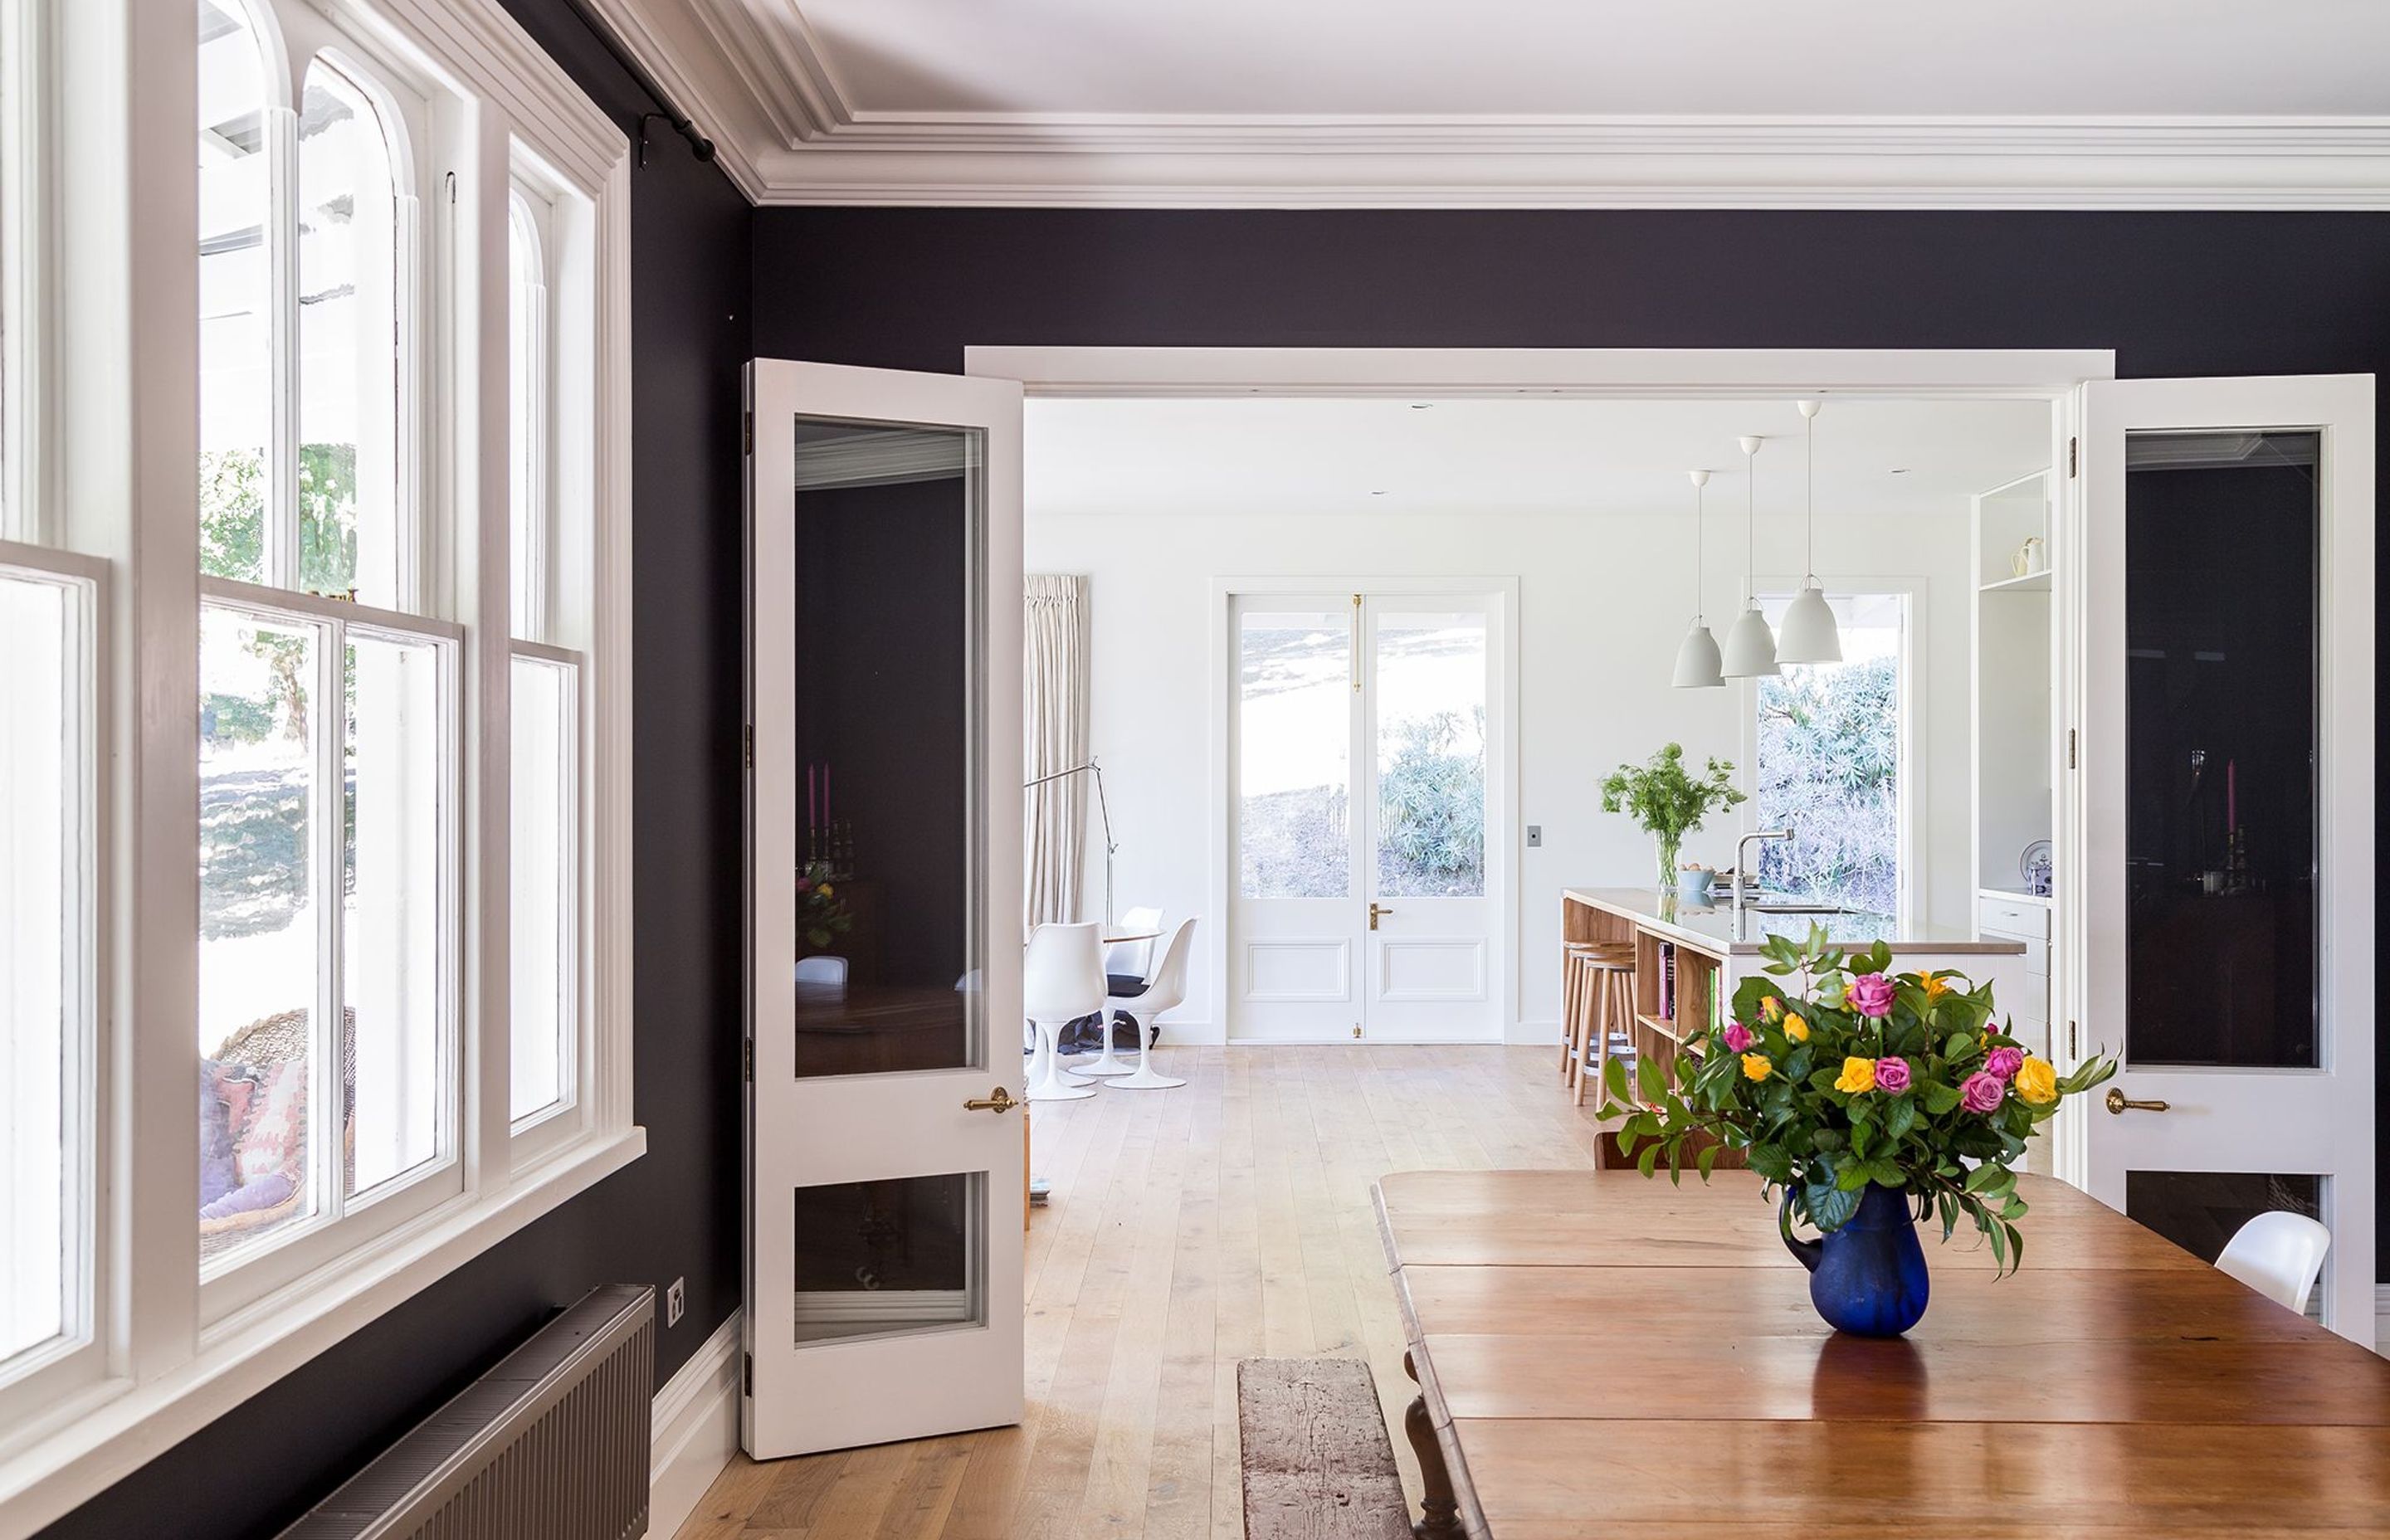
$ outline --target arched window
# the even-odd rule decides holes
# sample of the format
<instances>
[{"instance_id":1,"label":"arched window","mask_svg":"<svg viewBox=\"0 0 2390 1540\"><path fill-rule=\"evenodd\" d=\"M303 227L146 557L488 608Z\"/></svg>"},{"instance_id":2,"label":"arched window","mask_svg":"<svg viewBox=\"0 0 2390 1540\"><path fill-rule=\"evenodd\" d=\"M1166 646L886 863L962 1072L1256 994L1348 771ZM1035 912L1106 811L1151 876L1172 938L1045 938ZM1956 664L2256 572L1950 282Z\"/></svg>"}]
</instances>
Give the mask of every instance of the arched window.
<instances>
[{"instance_id":1,"label":"arched window","mask_svg":"<svg viewBox=\"0 0 2390 1540\"><path fill-rule=\"evenodd\" d=\"M199 172L201 569L207 574L250 582L266 582L265 547L279 389L276 366L274 199L271 174L274 100L269 93L266 51L256 22L241 0L199 0Z\"/></svg>"},{"instance_id":2,"label":"arched window","mask_svg":"<svg viewBox=\"0 0 2390 1540\"><path fill-rule=\"evenodd\" d=\"M305 59L295 104L278 96L285 73L270 6L253 11L241 0L199 0L202 607L200 635L199 1208L203 1277L239 1277L219 1296L229 1309L321 1251L368 1194L379 1224L405 1217L392 1192L405 1185L424 1205L456 1187L458 924L458 661L464 628L432 616L434 584L422 583L409 404L418 366L410 302L418 265L416 200L398 93L361 64L323 52ZM291 1249L285 1242L319 1230L327 1240ZM276 1268L246 1265L272 1250Z\"/></svg>"}]
</instances>

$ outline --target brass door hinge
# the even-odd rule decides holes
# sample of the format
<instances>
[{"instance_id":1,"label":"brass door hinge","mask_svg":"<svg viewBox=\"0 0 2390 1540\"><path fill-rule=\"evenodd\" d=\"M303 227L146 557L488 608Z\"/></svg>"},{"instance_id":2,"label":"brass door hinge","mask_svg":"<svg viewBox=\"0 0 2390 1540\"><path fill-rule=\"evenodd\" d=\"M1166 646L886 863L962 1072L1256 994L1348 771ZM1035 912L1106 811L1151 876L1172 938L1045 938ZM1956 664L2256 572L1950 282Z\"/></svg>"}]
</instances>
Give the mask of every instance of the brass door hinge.
<instances>
[{"instance_id":1,"label":"brass door hinge","mask_svg":"<svg viewBox=\"0 0 2390 1540\"><path fill-rule=\"evenodd\" d=\"M2077 751L2077 735L2075 729L2068 729L2066 744L2067 766L2070 770L2076 768L2078 761Z\"/></svg>"},{"instance_id":2,"label":"brass door hinge","mask_svg":"<svg viewBox=\"0 0 2390 1540\"><path fill-rule=\"evenodd\" d=\"M1363 1038L1363 1029L1359 1023L1355 1023L1352 1029L1352 1036L1356 1039Z\"/></svg>"},{"instance_id":3,"label":"brass door hinge","mask_svg":"<svg viewBox=\"0 0 2390 1540\"><path fill-rule=\"evenodd\" d=\"M2067 1049L2070 1061L2074 1060L2079 1057L2078 1032L2076 1021L2070 1020L2067 1024Z\"/></svg>"},{"instance_id":4,"label":"brass door hinge","mask_svg":"<svg viewBox=\"0 0 2390 1540\"><path fill-rule=\"evenodd\" d=\"M752 725L742 725L742 749L744 766L752 771L754 765L754 738Z\"/></svg>"},{"instance_id":5,"label":"brass door hinge","mask_svg":"<svg viewBox=\"0 0 2390 1540\"><path fill-rule=\"evenodd\" d=\"M742 1081L752 1084L754 1079L754 1068L753 1039L748 1038L742 1041Z\"/></svg>"},{"instance_id":6,"label":"brass door hinge","mask_svg":"<svg viewBox=\"0 0 2390 1540\"><path fill-rule=\"evenodd\" d=\"M743 414L742 442L744 454L752 456L754 447L754 416L751 410Z\"/></svg>"},{"instance_id":7,"label":"brass door hinge","mask_svg":"<svg viewBox=\"0 0 2390 1540\"><path fill-rule=\"evenodd\" d=\"M752 1354L742 1354L742 1394L752 1397L753 1391L753 1363Z\"/></svg>"},{"instance_id":8,"label":"brass door hinge","mask_svg":"<svg viewBox=\"0 0 2390 1540\"><path fill-rule=\"evenodd\" d=\"M2070 479L2079 476L2079 437L2070 437L2068 455L2068 474Z\"/></svg>"}]
</instances>

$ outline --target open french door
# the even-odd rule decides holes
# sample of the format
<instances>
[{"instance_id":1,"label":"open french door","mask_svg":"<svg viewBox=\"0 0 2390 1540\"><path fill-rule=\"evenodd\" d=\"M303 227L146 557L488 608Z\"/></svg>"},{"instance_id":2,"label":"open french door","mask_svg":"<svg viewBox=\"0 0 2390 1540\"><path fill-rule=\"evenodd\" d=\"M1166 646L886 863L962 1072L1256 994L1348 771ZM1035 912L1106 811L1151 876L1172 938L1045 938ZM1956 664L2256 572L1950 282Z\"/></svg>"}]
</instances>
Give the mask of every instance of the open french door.
<instances>
[{"instance_id":1,"label":"open french door","mask_svg":"<svg viewBox=\"0 0 2390 1540\"><path fill-rule=\"evenodd\" d=\"M2058 574L2081 650L2075 663L2073 829L2062 829L2060 908L2071 926L2075 1011L2052 1038L2061 1058L2105 1047L2124 1059L2119 1076L2072 1117L2085 1157L2079 1177L2098 1198L2208 1257L2254 1213L2288 1207L2321 1219L2333 1235L2320 1290L2320 1318L2336 1332L2371 1345L2375 1312L2374 686L2375 407L2371 376L2091 381L2081 391L2075 575Z\"/></svg>"},{"instance_id":2,"label":"open french door","mask_svg":"<svg viewBox=\"0 0 2390 1540\"><path fill-rule=\"evenodd\" d=\"M751 1457L768 1458L1018 1422L1023 1410L1022 1237L1025 1196L1022 1053L1022 387L1010 381L757 360L748 367L750 1060L747 1108L746 1382L741 1441Z\"/></svg>"}]
</instances>

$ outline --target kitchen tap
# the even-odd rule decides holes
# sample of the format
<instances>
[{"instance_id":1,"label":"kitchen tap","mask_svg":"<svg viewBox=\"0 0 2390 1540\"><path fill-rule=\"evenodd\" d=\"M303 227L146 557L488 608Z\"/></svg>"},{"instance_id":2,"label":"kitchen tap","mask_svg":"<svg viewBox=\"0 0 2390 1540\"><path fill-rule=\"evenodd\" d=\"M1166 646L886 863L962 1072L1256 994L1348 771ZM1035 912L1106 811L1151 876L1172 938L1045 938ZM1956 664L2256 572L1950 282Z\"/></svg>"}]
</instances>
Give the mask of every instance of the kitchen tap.
<instances>
[{"instance_id":1,"label":"kitchen tap","mask_svg":"<svg viewBox=\"0 0 2390 1540\"><path fill-rule=\"evenodd\" d=\"M1753 831L1741 836L1737 845L1736 869L1732 898L1733 912L1739 918L1743 909L1746 886L1755 889L1757 885L1756 869L1747 863L1747 848L1754 841L1788 841L1793 838L1793 830L1788 827L1780 829Z\"/></svg>"}]
</instances>

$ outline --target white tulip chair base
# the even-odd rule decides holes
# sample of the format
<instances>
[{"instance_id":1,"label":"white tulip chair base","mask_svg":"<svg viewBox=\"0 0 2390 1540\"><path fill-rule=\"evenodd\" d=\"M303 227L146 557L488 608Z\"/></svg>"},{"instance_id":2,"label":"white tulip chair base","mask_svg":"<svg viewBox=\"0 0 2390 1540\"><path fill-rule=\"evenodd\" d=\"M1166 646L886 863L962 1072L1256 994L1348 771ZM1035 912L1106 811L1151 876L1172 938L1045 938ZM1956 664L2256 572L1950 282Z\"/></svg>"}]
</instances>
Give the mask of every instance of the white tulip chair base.
<instances>
[{"instance_id":1,"label":"white tulip chair base","mask_svg":"<svg viewBox=\"0 0 2390 1540\"><path fill-rule=\"evenodd\" d=\"M1092 1098L1096 1091L1086 1081L1061 1067L1056 1049L1058 1033L1065 1021L1038 1021L1034 1023L1039 1046L1027 1083L1025 1098L1033 1103Z\"/></svg>"},{"instance_id":2,"label":"white tulip chair base","mask_svg":"<svg viewBox=\"0 0 2390 1540\"><path fill-rule=\"evenodd\" d=\"M1114 1051L1114 1026L1108 1014L1101 1033L1102 1047L1093 1062L1074 1063L1069 1066L1069 1072L1080 1076L1105 1077L1132 1075L1137 1068L1120 1059Z\"/></svg>"}]
</instances>

